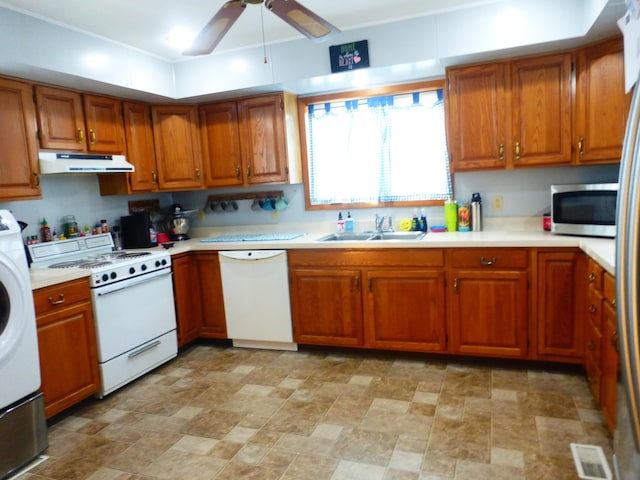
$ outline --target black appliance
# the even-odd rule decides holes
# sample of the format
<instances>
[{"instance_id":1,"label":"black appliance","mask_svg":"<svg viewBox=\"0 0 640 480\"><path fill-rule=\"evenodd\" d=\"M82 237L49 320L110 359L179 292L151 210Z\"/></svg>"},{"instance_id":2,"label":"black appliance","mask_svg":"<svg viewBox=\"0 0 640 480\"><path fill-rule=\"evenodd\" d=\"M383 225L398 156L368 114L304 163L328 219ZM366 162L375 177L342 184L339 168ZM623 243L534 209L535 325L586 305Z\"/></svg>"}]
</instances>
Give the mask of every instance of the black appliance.
<instances>
[{"instance_id":1,"label":"black appliance","mask_svg":"<svg viewBox=\"0 0 640 480\"><path fill-rule=\"evenodd\" d=\"M120 221L122 244L123 249L145 248L154 247L158 244L151 241L153 225L148 211L139 211L133 212L128 216L120 217Z\"/></svg>"}]
</instances>

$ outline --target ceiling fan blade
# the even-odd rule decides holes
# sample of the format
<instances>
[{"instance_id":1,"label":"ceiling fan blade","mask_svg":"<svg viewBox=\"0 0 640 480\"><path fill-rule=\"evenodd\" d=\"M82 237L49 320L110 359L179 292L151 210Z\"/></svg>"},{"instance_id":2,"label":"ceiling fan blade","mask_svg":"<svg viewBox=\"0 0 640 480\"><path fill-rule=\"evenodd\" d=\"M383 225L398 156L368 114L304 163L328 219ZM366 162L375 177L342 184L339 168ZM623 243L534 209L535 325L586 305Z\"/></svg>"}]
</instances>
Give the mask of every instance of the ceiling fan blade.
<instances>
[{"instance_id":1,"label":"ceiling fan blade","mask_svg":"<svg viewBox=\"0 0 640 480\"><path fill-rule=\"evenodd\" d=\"M190 56L205 55L211 53L246 8L246 3L241 0L231 0L226 2L209 22L204 27L197 36L191 46L186 50L181 53Z\"/></svg>"},{"instance_id":2,"label":"ceiling fan blade","mask_svg":"<svg viewBox=\"0 0 640 480\"><path fill-rule=\"evenodd\" d=\"M340 30L310 10L294 0L265 0L265 7L271 11L308 38L317 41L323 41L341 32Z\"/></svg>"}]
</instances>

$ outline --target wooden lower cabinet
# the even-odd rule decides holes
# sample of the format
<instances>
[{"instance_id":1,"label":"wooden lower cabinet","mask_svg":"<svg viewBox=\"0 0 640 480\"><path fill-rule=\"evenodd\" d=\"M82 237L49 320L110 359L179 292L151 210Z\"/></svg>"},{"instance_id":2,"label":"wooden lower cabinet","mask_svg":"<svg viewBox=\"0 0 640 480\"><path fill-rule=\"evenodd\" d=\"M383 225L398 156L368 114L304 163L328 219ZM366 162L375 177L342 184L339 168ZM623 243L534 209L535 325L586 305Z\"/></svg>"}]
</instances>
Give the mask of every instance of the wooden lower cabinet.
<instances>
[{"instance_id":1,"label":"wooden lower cabinet","mask_svg":"<svg viewBox=\"0 0 640 480\"><path fill-rule=\"evenodd\" d=\"M223 339L227 338L227 333L221 275L219 262L217 252L209 252L205 253L197 253L193 255L197 270L197 275L200 297L200 306L201 322L199 336L205 338Z\"/></svg>"},{"instance_id":2,"label":"wooden lower cabinet","mask_svg":"<svg viewBox=\"0 0 640 480\"><path fill-rule=\"evenodd\" d=\"M222 291L222 285L217 251L206 253L188 253L178 255L172 258L173 278L178 336L178 346L181 347L198 338L227 338L226 323Z\"/></svg>"},{"instance_id":3,"label":"wooden lower cabinet","mask_svg":"<svg viewBox=\"0 0 640 480\"><path fill-rule=\"evenodd\" d=\"M615 307L606 300L603 304L603 325L604 331L602 353L602 370L600 403L602 412L610 432L614 432L616 421L616 411L617 383L619 367L619 363L617 325L617 313Z\"/></svg>"},{"instance_id":4,"label":"wooden lower cabinet","mask_svg":"<svg viewBox=\"0 0 640 480\"><path fill-rule=\"evenodd\" d=\"M54 415L97 392L100 385L95 334L89 287L86 278L40 289L34 292L40 365L42 381L41 388L44 394L45 412L47 419Z\"/></svg>"},{"instance_id":5,"label":"wooden lower cabinet","mask_svg":"<svg viewBox=\"0 0 640 480\"><path fill-rule=\"evenodd\" d=\"M527 251L523 249L453 249L450 253L450 279L449 296L451 349L453 353L497 357L507 357L524 358L527 354L529 316L528 261Z\"/></svg>"},{"instance_id":6,"label":"wooden lower cabinet","mask_svg":"<svg viewBox=\"0 0 640 480\"><path fill-rule=\"evenodd\" d=\"M582 314L582 310L584 303L584 289L582 283L586 266L586 258L579 250L561 251L539 251L537 257L537 318L535 336L536 340L535 355L537 359L578 363L583 361L584 351L584 318Z\"/></svg>"},{"instance_id":7,"label":"wooden lower cabinet","mask_svg":"<svg viewBox=\"0 0 640 480\"><path fill-rule=\"evenodd\" d=\"M367 345L375 348L412 351L446 351L445 275L443 270L404 270L375 270L366 272L366 319Z\"/></svg>"},{"instance_id":8,"label":"wooden lower cabinet","mask_svg":"<svg viewBox=\"0 0 640 480\"><path fill-rule=\"evenodd\" d=\"M289 254L290 286L294 339L297 343L410 351L446 351L446 314L445 309L443 255L440 249L408 250L391 250L312 251L292 250Z\"/></svg>"},{"instance_id":9,"label":"wooden lower cabinet","mask_svg":"<svg viewBox=\"0 0 640 480\"><path fill-rule=\"evenodd\" d=\"M290 291L294 341L303 344L325 345L359 347L364 345L361 283L361 272L355 269L343 268L299 268L295 266L295 252L290 252L289 258L290 274ZM292 253L294 258L292 267Z\"/></svg>"}]
</instances>

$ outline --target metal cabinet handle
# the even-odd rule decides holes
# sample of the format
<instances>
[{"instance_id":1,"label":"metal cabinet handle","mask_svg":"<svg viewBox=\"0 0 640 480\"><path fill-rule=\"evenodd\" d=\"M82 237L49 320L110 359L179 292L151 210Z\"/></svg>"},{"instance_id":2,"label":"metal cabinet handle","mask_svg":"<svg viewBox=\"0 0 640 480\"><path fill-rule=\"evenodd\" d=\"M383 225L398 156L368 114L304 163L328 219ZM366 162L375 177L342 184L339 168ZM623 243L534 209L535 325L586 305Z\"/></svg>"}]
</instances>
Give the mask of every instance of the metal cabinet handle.
<instances>
[{"instance_id":1,"label":"metal cabinet handle","mask_svg":"<svg viewBox=\"0 0 640 480\"><path fill-rule=\"evenodd\" d=\"M580 137L578 144L578 149L579 155L583 155L584 153L584 148L583 150L584 145L584 141L585 141L584 137Z\"/></svg>"},{"instance_id":2,"label":"metal cabinet handle","mask_svg":"<svg viewBox=\"0 0 640 480\"><path fill-rule=\"evenodd\" d=\"M519 160L520 158L520 142L516 142L515 147L515 156L516 160Z\"/></svg>"},{"instance_id":3,"label":"metal cabinet handle","mask_svg":"<svg viewBox=\"0 0 640 480\"><path fill-rule=\"evenodd\" d=\"M456 278L454 278L453 286L454 290L454 293L457 294L459 293L459 280L456 276Z\"/></svg>"},{"instance_id":4,"label":"metal cabinet handle","mask_svg":"<svg viewBox=\"0 0 640 480\"><path fill-rule=\"evenodd\" d=\"M593 272L591 273L590 273L588 277L588 281L591 283L595 281L597 277L597 274Z\"/></svg>"},{"instance_id":5,"label":"metal cabinet handle","mask_svg":"<svg viewBox=\"0 0 640 480\"><path fill-rule=\"evenodd\" d=\"M485 265L490 266L495 264L496 262L496 257L492 257L492 259L490 260L486 260L484 256L481 256L480 261L483 265Z\"/></svg>"},{"instance_id":6,"label":"metal cabinet handle","mask_svg":"<svg viewBox=\"0 0 640 480\"><path fill-rule=\"evenodd\" d=\"M58 295L58 300L54 300L53 297L48 297L48 301L53 305L57 305L61 304L65 302L65 297L63 293L62 293Z\"/></svg>"},{"instance_id":7,"label":"metal cabinet handle","mask_svg":"<svg viewBox=\"0 0 640 480\"><path fill-rule=\"evenodd\" d=\"M500 143L498 148L499 158L501 161L504 160L504 153L505 149L504 148L504 144L502 143Z\"/></svg>"},{"instance_id":8,"label":"metal cabinet handle","mask_svg":"<svg viewBox=\"0 0 640 480\"><path fill-rule=\"evenodd\" d=\"M251 167L249 164L247 167L247 177L251 177Z\"/></svg>"},{"instance_id":9,"label":"metal cabinet handle","mask_svg":"<svg viewBox=\"0 0 640 480\"><path fill-rule=\"evenodd\" d=\"M96 134L94 130L92 129L90 129L89 132L90 143L93 144L97 143L96 142Z\"/></svg>"},{"instance_id":10,"label":"metal cabinet handle","mask_svg":"<svg viewBox=\"0 0 640 480\"><path fill-rule=\"evenodd\" d=\"M41 186L40 185L40 180L38 172L35 172L34 170L33 175L35 178L35 182L34 186L37 187Z\"/></svg>"},{"instance_id":11,"label":"metal cabinet handle","mask_svg":"<svg viewBox=\"0 0 640 480\"><path fill-rule=\"evenodd\" d=\"M594 351L596 349L596 345L595 342L592 341L591 340L587 346L587 349L591 351Z\"/></svg>"},{"instance_id":12,"label":"metal cabinet handle","mask_svg":"<svg viewBox=\"0 0 640 480\"><path fill-rule=\"evenodd\" d=\"M153 170L151 171L152 177L152 182L153 184L157 184L158 178L157 179L157 174L155 170Z\"/></svg>"},{"instance_id":13,"label":"metal cabinet handle","mask_svg":"<svg viewBox=\"0 0 640 480\"><path fill-rule=\"evenodd\" d=\"M355 287L356 291L359 291L360 289L360 280L359 276L355 276L354 278L355 282Z\"/></svg>"},{"instance_id":14,"label":"metal cabinet handle","mask_svg":"<svg viewBox=\"0 0 640 480\"><path fill-rule=\"evenodd\" d=\"M199 179L201 175L200 169L198 168L196 168L195 171L196 177Z\"/></svg>"},{"instance_id":15,"label":"metal cabinet handle","mask_svg":"<svg viewBox=\"0 0 640 480\"><path fill-rule=\"evenodd\" d=\"M83 143L84 141L84 133L82 129L78 127L77 132L77 143Z\"/></svg>"},{"instance_id":16,"label":"metal cabinet handle","mask_svg":"<svg viewBox=\"0 0 640 480\"><path fill-rule=\"evenodd\" d=\"M597 312L597 308L596 305L592 304L590 304L588 308L589 313L595 313Z\"/></svg>"},{"instance_id":17,"label":"metal cabinet handle","mask_svg":"<svg viewBox=\"0 0 640 480\"><path fill-rule=\"evenodd\" d=\"M239 181L241 173L241 168L240 166L236 166L236 177Z\"/></svg>"}]
</instances>

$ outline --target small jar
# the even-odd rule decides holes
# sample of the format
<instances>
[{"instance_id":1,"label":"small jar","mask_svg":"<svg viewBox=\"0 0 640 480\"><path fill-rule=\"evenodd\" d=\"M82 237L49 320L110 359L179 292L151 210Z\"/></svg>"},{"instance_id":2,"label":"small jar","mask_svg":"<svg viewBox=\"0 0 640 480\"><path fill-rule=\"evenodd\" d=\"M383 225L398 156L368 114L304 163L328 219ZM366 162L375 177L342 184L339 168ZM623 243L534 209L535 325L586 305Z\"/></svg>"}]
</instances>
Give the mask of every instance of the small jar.
<instances>
[{"instance_id":1,"label":"small jar","mask_svg":"<svg viewBox=\"0 0 640 480\"><path fill-rule=\"evenodd\" d=\"M109 232L109 228L106 219L102 219L100 222L101 226L101 232L103 233L107 233Z\"/></svg>"},{"instance_id":2,"label":"small jar","mask_svg":"<svg viewBox=\"0 0 640 480\"><path fill-rule=\"evenodd\" d=\"M62 221L64 234L66 238L74 238L79 236L79 233L76 220L74 215L67 215L62 218Z\"/></svg>"}]
</instances>

